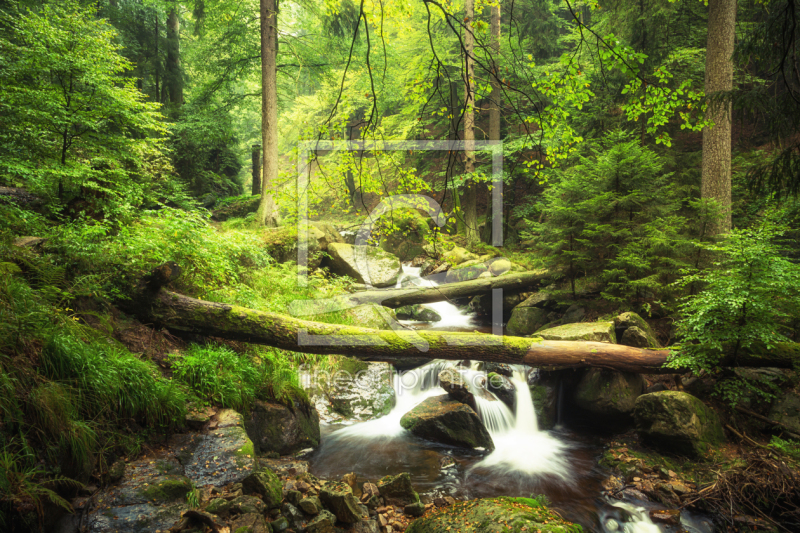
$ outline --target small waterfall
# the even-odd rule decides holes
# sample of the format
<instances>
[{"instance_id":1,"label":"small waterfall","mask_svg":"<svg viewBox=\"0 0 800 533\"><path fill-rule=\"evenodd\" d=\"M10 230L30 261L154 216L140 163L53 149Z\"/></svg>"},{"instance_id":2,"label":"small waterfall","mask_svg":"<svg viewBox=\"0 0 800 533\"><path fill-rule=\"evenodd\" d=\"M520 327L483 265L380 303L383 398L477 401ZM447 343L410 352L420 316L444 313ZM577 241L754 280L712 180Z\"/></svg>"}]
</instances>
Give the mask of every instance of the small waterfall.
<instances>
[{"instance_id":1,"label":"small waterfall","mask_svg":"<svg viewBox=\"0 0 800 533\"><path fill-rule=\"evenodd\" d=\"M474 320L472 316L463 312L450 302L445 301L425 304L425 306L435 311L443 320L431 323L432 328L470 328L474 326ZM434 287L440 285L432 280L427 280L420 277L421 268L402 265L403 273L400 277L397 284L397 288L402 288L404 283L410 283L415 286L424 287Z\"/></svg>"},{"instance_id":2,"label":"small waterfall","mask_svg":"<svg viewBox=\"0 0 800 533\"><path fill-rule=\"evenodd\" d=\"M627 502L618 501L610 504L612 508L620 509L622 512L607 511L601 518L603 530L607 533L661 533L661 529L651 521L647 509Z\"/></svg>"}]
</instances>

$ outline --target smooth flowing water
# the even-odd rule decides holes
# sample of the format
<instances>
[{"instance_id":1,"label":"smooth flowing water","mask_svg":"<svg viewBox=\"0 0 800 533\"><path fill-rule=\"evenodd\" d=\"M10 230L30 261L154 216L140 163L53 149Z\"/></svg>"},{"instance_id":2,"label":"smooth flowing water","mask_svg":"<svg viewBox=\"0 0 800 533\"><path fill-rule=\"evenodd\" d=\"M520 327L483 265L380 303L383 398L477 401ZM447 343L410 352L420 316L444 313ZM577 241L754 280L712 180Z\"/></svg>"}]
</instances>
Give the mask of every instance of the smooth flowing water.
<instances>
[{"instance_id":1,"label":"smooth flowing water","mask_svg":"<svg viewBox=\"0 0 800 533\"><path fill-rule=\"evenodd\" d=\"M410 472L415 488L421 493L468 498L504 495L525 496L544 494L565 517L595 531L610 533L654 533L662 530L651 522L645 508L622 502L610 502L600 497L603 472L595 465L601 443L594 439L577 435L559 427L550 431L539 431L529 387L529 368L515 365L511 379L515 393L515 412L482 386L486 376L477 363L465 368L448 361L433 361L426 365L392 377L397 403L389 414L381 418L344 427L340 425L323 425L321 445L310 458L312 473L324 478L338 478L347 472L355 472L360 482L375 481L388 474ZM467 385L475 396L478 414L492 437L496 448L491 453L459 449L424 441L413 436L400 426L401 417L428 397L445 394L439 383L438 374L445 369L461 372ZM428 305L442 317L441 321L430 324L426 329L475 329L473 318L449 302ZM436 285L419 277L419 268L404 267L405 277L397 285ZM705 533L706 529L687 522L684 527L697 533Z\"/></svg>"}]
</instances>

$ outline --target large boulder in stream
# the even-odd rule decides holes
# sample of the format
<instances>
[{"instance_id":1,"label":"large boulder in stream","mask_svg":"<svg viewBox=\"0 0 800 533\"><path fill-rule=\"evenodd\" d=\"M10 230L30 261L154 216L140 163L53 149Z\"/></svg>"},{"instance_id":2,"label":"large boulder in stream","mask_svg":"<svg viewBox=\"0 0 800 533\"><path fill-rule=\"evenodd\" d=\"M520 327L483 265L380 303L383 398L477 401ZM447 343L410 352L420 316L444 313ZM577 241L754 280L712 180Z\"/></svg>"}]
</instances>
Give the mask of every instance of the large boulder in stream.
<instances>
[{"instance_id":1,"label":"large boulder in stream","mask_svg":"<svg viewBox=\"0 0 800 533\"><path fill-rule=\"evenodd\" d=\"M334 274L345 275L355 279L358 283L370 284L377 288L395 286L402 271L401 264L397 256L375 247L369 246L357 246L341 243L329 243L327 250L330 259L325 263Z\"/></svg>"},{"instance_id":2,"label":"large boulder in stream","mask_svg":"<svg viewBox=\"0 0 800 533\"><path fill-rule=\"evenodd\" d=\"M490 435L474 410L468 406L443 395L429 398L424 401L402 417L400 422L402 427L418 437L435 442L463 448L483 448L487 450L494 450L494 444Z\"/></svg>"},{"instance_id":3,"label":"large boulder in stream","mask_svg":"<svg viewBox=\"0 0 800 533\"><path fill-rule=\"evenodd\" d=\"M391 365L384 363L366 363L358 362L365 366L338 370L334 375L330 388L326 387L325 394L330 404L330 408L346 418L356 418L362 420L368 420L383 416L389 413L396 403L396 394L392 386L392 370Z\"/></svg>"},{"instance_id":4,"label":"large boulder in stream","mask_svg":"<svg viewBox=\"0 0 800 533\"><path fill-rule=\"evenodd\" d=\"M358 501L353 494L351 487L343 482L328 481L322 488L319 494L319 497L323 505L333 513L339 521L352 524L360 522L364 515Z\"/></svg>"},{"instance_id":5,"label":"large boulder in stream","mask_svg":"<svg viewBox=\"0 0 800 533\"><path fill-rule=\"evenodd\" d=\"M697 398L685 392L671 391L663 391L642 395L636 400L633 414L636 422L637 430L644 443L662 452L700 458L712 447L721 443L725 439L721 424L717 414Z\"/></svg>"},{"instance_id":6,"label":"large boulder in stream","mask_svg":"<svg viewBox=\"0 0 800 533\"><path fill-rule=\"evenodd\" d=\"M405 472L397 475L388 475L380 479L377 484L378 493L383 497L387 504L399 506L403 506L415 503L420 501L419 496L412 486L409 472Z\"/></svg>"},{"instance_id":7,"label":"large boulder in stream","mask_svg":"<svg viewBox=\"0 0 800 533\"><path fill-rule=\"evenodd\" d=\"M320 441L320 435L319 416L315 407L302 399L296 399L291 405L255 400L246 421L245 425L254 445L256 453L263 454L273 452L283 455L288 455L300 450L318 446Z\"/></svg>"},{"instance_id":8,"label":"large boulder in stream","mask_svg":"<svg viewBox=\"0 0 800 533\"><path fill-rule=\"evenodd\" d=\"M467 281L476 279L485 273L489 272L488 268L480 259L476 259L462 263L453 267L448 270L445 279L445 283L453 283Z\"/></svg>"},{"instance_id":9,"label":"large boulder in stream","mask_svg":"<svg viewBox=\"0 0 800 533\"><path fill-rule=\"evenodd\" d=\"M537 332L537 336L541 337L545 340L572 341L589 341L610 343L615 345L616 341L614 322L584 322L567 324L547 329Z\"/></svg>"},{"instance_id":10,"label":"large boulder in stream","mask_svg":"<svg viewBox=\"0 0 800 533\"><path fill-rule=\"evenodd\" d=\"M637 398L644 392L646 385L644 378L639 374L596 368L591 368L585 372L575 391L575 402L579 408L603 417L625 417L629 419Z\"/></svg>"},{"instance_id":11,"label":"large boulder in stream","mask_svg":"<svg viewBox=\"0 0 800 533\"><path fill-rule=\"evenodd\" d=\"M565 521L557 514L546 507L535 499L527 498L498 497L458 502L452 506L439 508L412 522L406 533L446 533L461 532L502 533L523 531L549 533L573 533L580 528Z\"/></svg>"}]
</instances>

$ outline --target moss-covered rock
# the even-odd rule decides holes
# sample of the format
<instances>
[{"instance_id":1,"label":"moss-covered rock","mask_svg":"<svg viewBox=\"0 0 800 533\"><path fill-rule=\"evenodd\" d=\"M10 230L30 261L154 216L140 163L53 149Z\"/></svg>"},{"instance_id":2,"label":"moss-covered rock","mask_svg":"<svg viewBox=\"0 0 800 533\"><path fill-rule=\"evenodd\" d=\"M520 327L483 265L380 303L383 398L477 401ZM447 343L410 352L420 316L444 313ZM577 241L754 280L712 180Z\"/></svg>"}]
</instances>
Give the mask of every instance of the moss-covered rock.
<instances>
[{"instance_id":1,"label":"moss-covered rock","mask_svg":"<svg viewBox=\"0 0 800 533\"><path fill-rule=\"evenodd\" d=\"M769 414L770 418L783 424L796 433L800 433L800 396L793 392L786 392L774 401Z\"/></svg>"},{"instance_id":2,"label":"moss-covered rock","mask_svg":"<svg viewBox=\"0 0 800 533\"><path fill-rule=\"evenodd\" d=\"M184 500L186 496L193 488L191 480L184 476L163 476L148 483L140 489L141 494L146 500L162 502Z\"/></svg>"},{"instance_id":3,"label":"moss-covered rock","mask_svg":"<svg viewBox=\"0 0 800 533\"><path fill-rule=\"evenodd\" d=\"M395 310L398 319L407 320L414 320L424 322L437 322L442 320L441 316L434 310L419 304L412 305L404 306Z\"/></svg>"},{"instance_id":4,"label":"moss-covered rock","mask_svg":"<svg viewBox=\"0 0 800 533\"><path fill-rule=\"evenodd\" d=\"M369 246L359 247L342 243L330 243L327 251L330 259L325 262L333 273L351 277L360 283L371 284L377 288L395 286L402 269L399 259L394 255L378 248Z\"/></svg>"},{"instance_id":5,"label":"moss-covered rock","mask_svg":"<svg viewBox=\"0 0 800 533\"><path fill-rule=\"evenodd\" d=\"M314 516L318 514L322 511L322 505L321 501L318 496L309 496L302 499L298 502L298 507L306 514Z\"/></svg>"},{"instance_id":6,"label":"moss-covered rock","mask_svg":"<svg viewBox=\"0 0 800 533\"><path fill-rule=\"evenodd\" d=\"M436 396L427 399L410 411L401 418L401 426L420 438L449 445L466 448L484 448L488 450L494 450L494 444L488 432L473 409L462 403L450 399L446 396Z\"/></svg>"},{"instance_id":7,"label":"moss-covered rock","mask_svg":"<svg viewBox=\"0 0 800 533\"><path fill-rule=\"evenodd\" d=\"M319 498L323 505L333 513L339 521L346 523L355 523L361 521L363 514L358 501L353 494L350 486L342 482L328 482L322 488L319 494Z\"/></svg>"},{"instance_id":8,"label":"moss-covered rock","mask_svg":"<svg viewBox=\"0 0 800 533\"><path fill-rule=\"evenodd\" d=\"M633 412L638 432L643 442L653 448L666 453L686 455L692 457L703 457L710 448L723 442L724 435L720 421L716 413L695 397L683 392L673 391L663 391L642 395L636 400Z\"/></svg>"},{"instance_id":9,"label":"moss-covered rock","mask_svg":"<svg viewBox=\"0 0 800 533\"><path fill-rule=\"evenodd\" d=\"M333 379L330 383L323 384L325 394L330 403L330 409L347 418L356 418L362 420L368 420L388 414L394 406L396 401L396 395L392 385L392 367L386 363L368 363L360 362L367 368L361 369L340 367L338 371L332 375Z\"/></svg>"},{"instance_id":10,"label":"moss-covered rock","mask_svg":"<svg viewBox=\"0 0 800 533\"><path fill-rule=\"evenodd\" d=\"M419 496L414 490L411 483L410 474L405 472L393 476L389 475L382 478L378 481L377 486L379 494L384 498L387 504L398 506L403 506L414 503L419 502Z\"/></svg>"},{"instance_id":11,"label":"moss-covered rock","mask_svg":"<svg viewBox=\"0 0 800 533\"><path fill-rule=\"evenodd\" d=\"M295 401L292 405L256 400L245 422L245 426L252 440L256 453L263 454L273 452L283 455L288 455L307 448L319 446L320 436L319 416L314 406L301 401Z\"/></svg>"},{"instance_id":12,"label":"moss-covered rock","mask_svg":"<svg viewBox=\"0 0 800 533\"><path fill-rule=\"evenodd\" d=\"M211 500L205 509L206 512L217 515L223 516L229 512L231 508L231 502L225 499L221 498L216 498Z\"/></svg>"},{"instance_id":13,"label":"moss-covered rock","mask_svg":"<svg viewBox=\"0 0 800 533\"><path fill-rule=\"evenodd\" d=\"M522 307L518 306L513 309L510 318L506 326L506 331L509 335L518 336L524 336L531 335L547 323L547 316L548 312L544 309L530 306Z\"/></svg>"},{"instance_id":14,"label":"moss-covered rock","mask_svg":"<svg viewBox=\"0 0 800 533\"><path fill-rule=\"evenodd\" d=\"M243 514L252 513L263 514L266 510L266 505L260 498L249 495L244 495L237 497L230 501L230 510L237 513Z\"/></svg>"},{"instance_id":15,"label":"moss-covered rock","mask_svg":"<svg viewBox=\"0 0 800 533\"><path fill-rule=\"evenodd\" d=\"M534 499L524 498L498 497L456 503L452 506L440 508L413 522L406 531L410 533L446 533L471 531L485 533L515 533L530 532L553 533L578 533L582 531L581 527L565 521L557 514L551 511Z\"/></svg>"},{"instance_id":16,"label":"moss-covered rock","mask_svg":"<svg viewBox=\"0 0 800 533\"><path fill-rule=\"evenodd\" d=\"M231 523L230 530L233 533L270 533L272 529L262 515L254 513L247 513L238 517Z\"/></svg>"},{"instance_id":17,"label":"moss-covered rock","mask_svg":"<svg viewBox=\"0 0 800 533\"><path fill-rule=\"evenodd\" d=\"M556 424L557 420L557 389L555 385L548 382L535 382L529 386L530 393L537 419L539 429L544 430L553 428Z\"/></svg>"},{"instance_id":18,"label":"moss-covered rock","mask_svg":"<svg viewBox=\"0 0 800 533\"><path fill-rule=\"evenodd\" d=\"M454 266L448 270L445 279L445 283L452 283L472 280L476 279L485 273L489 272L485 264L479 260L471 260Z\"/></svg>"},{"instance_id":19,"label":"moss-covered rock","mask_svg":"<svg viewBox=\"0 0 800 533\"><path fill-rule=\"evenodd\" d=\"M469 261L478 259L478 256L468 251L462 247L454 247L454 248L444 253L442 258L453 266L456 266Z\"/></svg>"},{"instance_id":20,"label":"moss-covered rock","mask_svg":"<svg viewBox=\"0 0 800 533\"><path fill-rule=\"evenodd\" d=\"M613 322L583 322L563 325L538 331L536 335L541 337L546 340L579 341L588 341L612 343L616 343L615 329Z\"/></svg>"},{"instance_id":21,"label":"moss-covered rock","mask_svg":"<svg viewBox=\"0 0 800 533\"><path fill-rule=\"evenodd\" d=\"M336 518L333 514L326 510L322 510L316 517L307 524L306 529L307 533L334 533L336 530L335 526Z\"/></svg>"},{"instance_id":22,"label":"moss-covered rock","mask_svg":"<svg viewBox=\"0 0 800 533\"><path fill-rule=\"evenodd\" d=\"M261 467L248 476L242 481L243 491L247 494L257 493L261 495L265 505L270 509L279 507L282 499L282 485L280 479L272 470L267 467Z\"/></svg>"},{"instance_id":23,"label":"moss-covered rock","mask_svg":"<svg viewBox=\"0 0 800 533\"><path fill-rule=\"evenodd\" d=\"M640 374L628 373L596 368L592 368L585 372L575 391L575 403L582 409L601 416L609 417L630 416L637 398L643 393L646 385L644 379Z\"/></svg>"}]
</instances>

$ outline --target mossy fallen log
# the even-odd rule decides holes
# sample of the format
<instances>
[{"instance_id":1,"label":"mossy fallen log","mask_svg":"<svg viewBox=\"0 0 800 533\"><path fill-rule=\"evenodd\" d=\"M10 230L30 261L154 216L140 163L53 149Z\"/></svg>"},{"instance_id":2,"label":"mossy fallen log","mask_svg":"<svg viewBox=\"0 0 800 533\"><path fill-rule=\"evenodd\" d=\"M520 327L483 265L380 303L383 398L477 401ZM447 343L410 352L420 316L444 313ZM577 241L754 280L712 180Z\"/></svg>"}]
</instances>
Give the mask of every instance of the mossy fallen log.
<instances>
[{"instance_id":1,"label":"mossy fallen log","mask_svg":"<svg viewBox=\"0 0 800 533\"><path fill-rule=\"evenodd\" d=\"M397 289L384 289L364 291L317 300L309 300L293 302L289 310L292 316L307 316L333 312L366 304L377 304L392 308L397 308L409 305L422 304L454 300L462 298L491 293L493 289L516 291L535 287L548 275L548 271L540 270L513 274L508 274L497 277L478 279L441 285L433 287L413 287Z\"/></svg>"},{"instance_id":2,"label":"mossy fallen log","mask_svg":"<svg viewBox=\"0 0 800 533\"><path fill-rule=\"evenodd\" d=\"M660 372L669 352L665 350L647 350L600 342L556 341L476 333L460 333L404 329L398 324L398 330L380 330L308 321L281 314L258 311L242 307L200 300L168 291L158 286L159 281L173 280L180 274L176 264L164 265L143 283L136 297L124 306L141 320L173 330L266 345L292 351L321 354L343 354L376 361L396 361L408 358L460 360L468 359L534 366L585 367L600 367L632 372Z\"/></svg>"}]
</instances>

